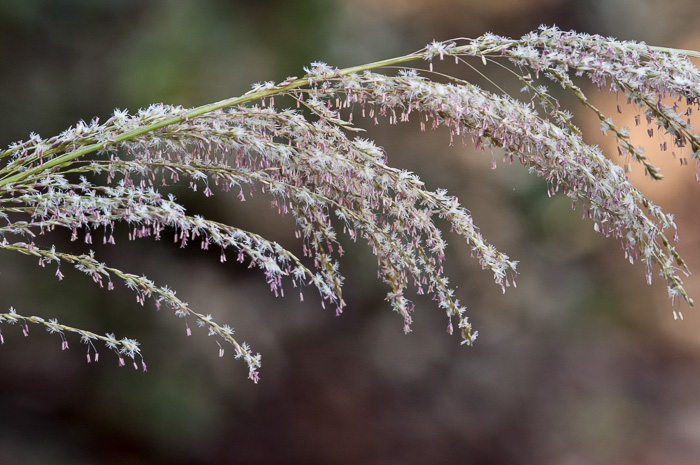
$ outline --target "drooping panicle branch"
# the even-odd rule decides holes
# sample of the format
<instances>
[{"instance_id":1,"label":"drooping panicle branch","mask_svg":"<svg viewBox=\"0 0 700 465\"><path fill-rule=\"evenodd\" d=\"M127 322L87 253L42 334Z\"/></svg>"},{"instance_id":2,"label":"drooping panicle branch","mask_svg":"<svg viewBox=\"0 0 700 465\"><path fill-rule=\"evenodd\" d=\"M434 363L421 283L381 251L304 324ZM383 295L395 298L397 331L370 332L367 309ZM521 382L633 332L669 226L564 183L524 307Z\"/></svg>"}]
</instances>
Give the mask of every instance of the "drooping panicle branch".
<instances>
[{"instance_id":1,"label":"drooping panicle branch","mask_svg":"<svg viewBox=\"0 0 700 465\"><path fill-rule=\"evenodd\" d=\"M100 233L103 245L112 245L116 228L128 228L130 239L171 237L180 248L197 241L202 248L219 247L224 262L229 254L260 269L275 295L284 295L284 282L317 288L322 302L344 310L341 231L352 240L363 239L377 257L379 278L388 286L387 301L403 318L405 331L409 332L414 308L409 292L428 293L448 315L450 332L455 317L464 343L471 344L476 336L444 270L447 244L435 221L441 217L469 247L483 269L489 270L503 291L515 283L517 263L485 240L460 200L441 189L429 190L416 174L389 165L386 154L370 140L356 136L358 120L402 122L417 118L422 129L445 127L451 139L498 151L548 182L551 195L560 191L582 206L598 232L620 239L626 259L645 262L648 282L655 266L666 280L669 294L692 304L679 275L689 270L667 237L675 238L674 219L643 196L599 148L587 144L568 113L540 81L544 77L562 87L600 119L602 129L616 137L620 152L641 163L652 178L661 179L659 171L632 141L628 133L592 104L577 79L588 79L598 88L619 92L644 112L647 121L668 133L676 147L689 149L692 157L700 158L700 140L687 117L700 103L700 73L690 60L674 52L637 43L542 28L517 40L487 34L478 38L433 43L413 54L344 69L313 62L302 78L290 77L279 83L259 83L243 95L193 109L157 104L131 115L118 109L105 123L82 121L55 137L44 139L35 134L0 153L0 248L36 257L42 266L54 262L61 280L61 263L69 263L111 290L113 277L134 291L140 304L149 298L208 329L209 334L234 345L235 357L246 360L250 378L257 382L261 356L233 338L233 328L191 308L166 286L158 286L145 276L127 273L99 261L92 249L78 255L35 244L35 238L61 228L72 231L72 239L91 247ZM252 195L265 195L279 215L292 215L303 253L296 254L255 233L187 212L170 189L184 183L207 198L225 193L244 201ZM451 58L464 64L471 56L485 64L503 62L523 86L528 98L521 100L498 87L490 92L466 81L436 73L432 62ZM66 333L77 333L93 349L92 341L99 340L122 356L140 356L138 342L99 335L39 317L25 317L12 312L0 315L0 322L32 322L59 334L67 349ZM393 76L371 70L430 60L428 73L405 67ZM291 97L300 109L278 109L274 98ZM683 113L678 99L688 108Z\"/></svg>"},{"instance_id":2,"label":"drooping panicle branch","mask_svg":"<svg viewBox=\"0 0 700 465\"><path fill-rule=\"evenodd\" d=\"M627 180L622 169L607 159L599 149L584 142L579 131L564 125L558 125L538 115L530 106L508 96L496 95L468 83L450 84L436 83L409 71L396 78L367 72L362 75L352 75L345 77L336 84L337 91L347 95L342 106L348 107L357 103L370 108L375 115L387 116L393 121L407 121L412 113L434 127L447 126L453 139L470 139L478 147L497 147L503 149L511 160L517 159L532 172L546 179L554 192L561 190L568 196L584 205L597 230L605 235L621 239L625 255L630 261L641 260L649 265L647 279L651 281L651 264L657 264L669 287L669 292L691 302L677 273L688 269L663 232L669 228L676 232L673 219L647 199ZM494 265L483 257L493 258L492 254L484 254L477 248L475 252L483 267L493 269L498 282L506 267L497 261Z\"/></svg>"}]
</instances>

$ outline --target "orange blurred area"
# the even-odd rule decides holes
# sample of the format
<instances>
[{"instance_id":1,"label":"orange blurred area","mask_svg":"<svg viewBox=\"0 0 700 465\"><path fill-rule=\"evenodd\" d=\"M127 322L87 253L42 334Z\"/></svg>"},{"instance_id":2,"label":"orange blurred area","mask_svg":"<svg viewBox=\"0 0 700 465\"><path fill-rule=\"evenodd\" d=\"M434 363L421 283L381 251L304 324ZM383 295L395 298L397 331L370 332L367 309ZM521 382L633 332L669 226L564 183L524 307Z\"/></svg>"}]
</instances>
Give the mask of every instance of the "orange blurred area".
<instances>
[{"instance_id":1,"label":"orange blurred area","mask_svg":"<svg viewBox=\"0 0 700 465\"><path fill-rule=\"evenodd\" d=\"M674 213L680 240L676 245L691 271L697 270L697 265L700 261L700 236L696 231L700 230L700 218L697 200L700 196L700 161L692 158L692 150L688 147L677 148L669 136L653 122L649 125L643 112L625 100L623 96L600 93L594 96L593 102L604 114L612 116L617 127L629 128L631 138L635 145L643 147L645 155L665 178L660 181L652 180L645 172L643 166L631 160L629 156L618 156L615 138L598 135L592 140L601 146L612 159L628 170L628 177L647 197L666 211ZM693 351L700 348L700 329L694 318L690 324L680 324L667 318L667 310L664 305L669 299L661 293L654 296L661 327L669 338L689 344ZM693 105L688 106L684 99L673 100L667 97L662 103L671 106L676 105L678 114L687 114L686 120L696 128L700 123L700 115ZM700 274L694 273L683 280L690 296L700 296ZM680 40L678 48L693 50L700 50L700 34ZM593 115L589 115L585 126L591 134L598 122ZM692 315L695 311L681 307L681 311ZM697 67L700 60L692 58Z\"/></svg>"}]
</instances>

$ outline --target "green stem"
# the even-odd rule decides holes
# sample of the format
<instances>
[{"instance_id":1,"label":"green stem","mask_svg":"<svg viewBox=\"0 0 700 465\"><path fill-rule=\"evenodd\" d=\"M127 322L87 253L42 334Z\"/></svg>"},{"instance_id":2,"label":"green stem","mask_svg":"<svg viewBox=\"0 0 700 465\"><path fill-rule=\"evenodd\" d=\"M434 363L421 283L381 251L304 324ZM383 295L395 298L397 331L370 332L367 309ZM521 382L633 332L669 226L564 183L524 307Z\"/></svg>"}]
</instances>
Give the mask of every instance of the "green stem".
<instances>
[{"instance_id":1,"label":"green stem","mask_svg":"<svg viewBox=\"0 0 700 465\"><path fill-rule=\"evenodd\" d=\"M264 98L304 86L308 83L308 77L294 80L282 86L250 92L244 95L197 107L180 116L168 118L124 133L109 141L90 144L64 154L46 162L10 176L0 179L0 188L12 183L20 181L43 171L62 165L94 151L126 141L169 125L181 122L221 109ZM417 60L425 57L422 50L407 55L378 61L362 65L345 68L337 71L333 75L346 75ZM688 56L700 57L700 52L678 49L650 46L651 49L664 53L677 54L684 54ZM474 43L454 48L447 54L454 55L462 53L475 54L475 49L484 48ZM517 41L510 41L496 47L492 50L480 50L481 55L503 50L514 45Z\"/></svg>"},{"instance_id":2,"label":"green stem","mask_svg":"<svg viewBox=\"0 0 700 465\"><path fill-rule=\"evenodd\" d=\"M169 125L189 120L210 112L264 98L304 86L308 83L308 78L300 78L282 86L250 92L244 95L197 107L180 116L168 118L124 133L115 137L111 141L94 143L66 153L37 166L4 178L0 180L0 188L12 183L20 181L38 173L65 164L94 151L126 141ZM363 71L421 59L424 55L418 51L411 54L357 66L342 69L333 75L346 75Z\"/></svg>"},{"instance_id":3,"label":"green stem","mask_svg":"<svg viewBox=\"0 0 700 465\"><path fill-rule=\"evenodd\" d=\"M700 58L700 52L691 50L680 49L674 48L670 48L654 46L649 46L649 48L653 50L658 52L679 55L684 55L693 57Z\"/></svg>"}]
</instances>

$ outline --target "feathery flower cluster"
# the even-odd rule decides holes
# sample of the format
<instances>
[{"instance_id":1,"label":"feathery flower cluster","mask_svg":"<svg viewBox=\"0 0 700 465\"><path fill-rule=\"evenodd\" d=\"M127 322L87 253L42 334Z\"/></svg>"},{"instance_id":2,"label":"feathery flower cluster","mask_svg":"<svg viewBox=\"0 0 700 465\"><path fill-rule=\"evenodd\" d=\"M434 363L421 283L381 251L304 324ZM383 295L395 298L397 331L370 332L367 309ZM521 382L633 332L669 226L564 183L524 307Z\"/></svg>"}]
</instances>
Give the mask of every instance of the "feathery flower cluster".
<instances>
[{"instance_id":1,"label":"feathery flower cluster","mask_svg":"<svg viewBox=\"0 0 700 465\"><path fill-rule=\"evenodd\" d=\"M344 253L337 232L366 241L377 258L379 276L388 286L387 301L404 319L404 330L409 332L414 308L408 290L430 294L447 315L451 334L455 318L464 343L471 344L476 336L443 271L446 243L434 219L442 217L467 244L483 269L489 270L504 293L516 277L516 263L484 239L466 209L444 190L428 190L415 174L387 165L386 154L370 140L350 135L358 130L352 117L387 118L391 124L418 118L422 128L448 127L451 141L471 141L479 148L500 148L511 162L516 160L549 183L551 195L560 191L582 206L598 232L620 239L626 258L646 263L649 283L655 265L667 282L669 294L692 303L678 274L688 270L664 232L676 229L672 218L644 197L597 147L586 144L570 116L537 80L541 74L561 85L600 117L603 130L613 132L623 153L642 163L650 176L660 178L659 172L630 141L627 132L591 104L572 78L584 75L599 87L622 93L645 112L646 119L667 131L678 148L689 147L694 158L700 157L700 141L686 117L700 102L700 73L686 57L640 44L543 28L516 41L488 34L477 39L431 43L423 50L407 56L343 70L313 62L303 78L257 84L243 96L193 109L158 104L132 115L118 109L107 122L81 123L46 141L34 134L0 154L0 248L37 257L41 266L56 262L56 277L62 279L61 264L67 262L111 290L114 278L133 290L140 305L149 299L208 329L210 335L233 345L236 358L243 358L255 383L259 378L260 356L234 338L232 328L190 308L170 288L101 263L90 249L80 255L40 246L33 239L64 227L89 247L98 233L104 244L115 244L113 232L123 222L131 238L162 238L167 231L181 248L196 240L202 248L218 247L225 262L229 253L261 270L275 295L284 295L283 279L288 279L296 286L313 286L339 314L344 306L338 258ZM252 232L188 213L167 189L184 180L207 197L219 191L244 199L257 191L267 196L278 213L295 217L297 237L303 241L302 257ZM458 62L477 56L484 62L509 59L530 97L523 102L501 91L493 92L455 78L440 83L405 67L395 77L370 71L381 66L426 60L450 58ZM27 323L39 324L61 337L64 350L68 345L65 333L77 333L88 346L88 361L99 358L92 341L101 341L118 354L120 363L141 356L137 341L99 335L34 316L19 316L13 309L0 316L0 322L21 323L27 335ZM310 112L275 108L274 96L290 96ZM682 98L687 112L661 102L667 96Z\"/></svg>"}]
</instances>

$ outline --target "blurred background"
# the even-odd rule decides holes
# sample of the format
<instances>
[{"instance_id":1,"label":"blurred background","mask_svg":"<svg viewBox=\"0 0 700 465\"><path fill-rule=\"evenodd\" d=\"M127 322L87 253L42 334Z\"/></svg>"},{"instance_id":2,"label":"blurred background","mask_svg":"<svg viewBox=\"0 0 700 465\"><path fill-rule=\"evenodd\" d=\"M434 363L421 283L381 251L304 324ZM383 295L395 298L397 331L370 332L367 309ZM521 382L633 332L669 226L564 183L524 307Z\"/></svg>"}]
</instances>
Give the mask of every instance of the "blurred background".
<instances>
[{"instance_id":1,"label":"blurred background","mask_svg":"<svg viewBox=\"0 0 700 465\"><path fill-rule=\"evenodd\" d=\"M460 197L489 241L520 262L518 286L504 295L470 258L467 248L452 236L448 253L449 273L480 335L474 348L461 347L457 336L445 335L445 317L429 299L416 297L413 333L403 335L401 317L390 310L369 249L348 243L344 260L346 311L338 318L306 292L306 301L271 296L261 274L194 249L178 249L169 242L118 240L118 247L94 247L100 260L174 288L193 307L235 327L238 336L264 355L260 385L246 380L246 368L228 353L220 360L216 344L200 329L187 338L183 321L147 302L142 309L122 286L110 293L93 285L90 279L63 266L66 277L59 285L52 268L41 269L34 259L5 252L0 253L0 306L102 333L139 339L150 371L143 373L117 366L116 358L103 348L99 364L85 362L84 346L69 336L70 350L60 351L60 339L32 326L26 339L18 327L2 326L5 344L0 347L0 464L533 464L697 464L700 457L700 317L684 306L685 322L674 321L663 281L646 286L643 267L628 265L617 242L600 237L564 197L547 198L544 184L519 166L503 164L491 171L491 156L463 146L450 146L446 131L419 133L414 126L367 125L371 137L388 151L390 164L416 171L430 188L444 187ZM253 82L303 75L302 67L317 59L341 67L407 54L435 39L478 36L488 31L517 38L543 24L666 46L700 49L699 11L696 0L431 0L169 1L5 0L0 3L0 142L3 146L36 132L47 138L84 119L108 118L115 107L135 111L154 102L194 106L245 93ZM700 300L699 186L693 166L680 168L668 154L653 155L660 141L639 136L669 180L659 183L646 182L636 166L632 175L648 195L677 216L681 239L678 248L696 274L686 280L691 295ZM223 194L207 200L183 189L177 193L191 211L245 227L298 251L291 218L278 218L263 196L244 203ZM578 118L590 140L614 154L616 148L598 132L594 115ZM616 95L595 93L593 103L615 115ZM619 123L633 127L633 111L614 116ZM83 250L59 234L61 248Z\"/></svg>"}]
</instances>

